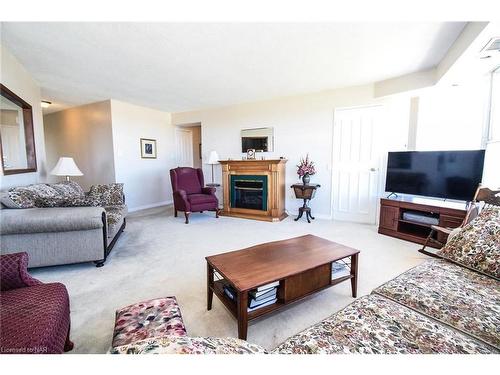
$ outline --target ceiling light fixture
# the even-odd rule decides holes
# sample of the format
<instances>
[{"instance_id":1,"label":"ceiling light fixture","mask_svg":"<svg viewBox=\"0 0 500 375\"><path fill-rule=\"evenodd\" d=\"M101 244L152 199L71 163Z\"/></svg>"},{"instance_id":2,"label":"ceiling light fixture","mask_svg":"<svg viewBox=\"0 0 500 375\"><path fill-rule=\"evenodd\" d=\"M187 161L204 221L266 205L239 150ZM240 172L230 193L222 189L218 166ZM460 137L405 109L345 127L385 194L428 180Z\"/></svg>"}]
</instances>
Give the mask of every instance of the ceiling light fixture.
<instances>
[{"instance_id":1,"label":"ceiling light fixture","mask_svg":"<svg viewBox=\"0 0 500 375\"><path fill-rule=\"evenodd\" d=\"M41 101L41 107L44 108L48 108L52 103L49 101Z\"/></svg>"}]
</instances>

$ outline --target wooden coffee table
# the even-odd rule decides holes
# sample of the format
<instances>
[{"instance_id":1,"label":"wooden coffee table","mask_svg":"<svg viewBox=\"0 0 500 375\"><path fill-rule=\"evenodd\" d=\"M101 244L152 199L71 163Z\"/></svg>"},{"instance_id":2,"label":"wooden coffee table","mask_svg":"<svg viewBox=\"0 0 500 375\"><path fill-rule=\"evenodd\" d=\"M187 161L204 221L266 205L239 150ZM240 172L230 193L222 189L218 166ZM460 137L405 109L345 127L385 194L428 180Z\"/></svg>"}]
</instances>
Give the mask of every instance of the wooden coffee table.
<instances>
[{"instance_id":1,"label":"wooden coffee table","mask_svg":"<svg viewBox=\"0 0 500 375\"><path fill-rule=\"evenodd\" d=\"M206 257L207 265L207 309L211 311L214 292L238 322L238 337L246 340L249 321L270 313L284 306L297 301L307 296L347 280L351 280L352 296L356 297L357 288L358 250L312 235L307 235L286 240L266 243L245 249ZM279 281L277 292L277 302L250 312L247 311L249 297L248 293L252 290L275 281ZM332 262L344 260L350 268L350 274L332 280ZM235 301L226 296L223 289L225 285L231 286L236 292Z\"/></svg>"}]
</instances>

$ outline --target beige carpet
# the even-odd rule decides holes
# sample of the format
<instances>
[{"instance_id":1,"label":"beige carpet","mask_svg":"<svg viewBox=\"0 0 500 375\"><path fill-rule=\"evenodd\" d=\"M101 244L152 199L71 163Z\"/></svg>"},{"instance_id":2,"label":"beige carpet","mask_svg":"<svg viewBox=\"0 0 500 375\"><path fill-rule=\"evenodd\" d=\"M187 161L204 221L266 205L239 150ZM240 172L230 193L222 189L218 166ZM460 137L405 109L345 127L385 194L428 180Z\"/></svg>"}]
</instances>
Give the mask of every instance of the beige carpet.
<instances>
[{"instance_id":1,"label":"beige carpet","mask_svg":"<svg viewBox=\"0 0 500 375\"><path fill-rule=\"evenodd\" d=\"M212 311L206 311L206 265L204 256L234 250L264 242L283 239L310 233L360 249L358 297L370 293L375 287L423 261L425 257L417 252L418 245L377 234L377 228L373 226L316 219L312 224L294 222L290 217L279 224L223 217L215 219L212 213L193 214L190 225L183 224L183 219L173 217L171 208L160 208L135 213L128 218L127 227L109 257L104 267L97 268L90 264L51 267L30 270L34 276L45 282L62 282L67 286L71 300L71 337L75 344L73 353L105 353L111 344L115 310L123 306L152 298L176 295L190 336L237 336L237 323L215 296ZM350 283L347 282L328 289L290 306L272 315L250 323L247 340L271 349L285 339L330 315L353 301L350 295Z\"/></svg>"}]
</instances>

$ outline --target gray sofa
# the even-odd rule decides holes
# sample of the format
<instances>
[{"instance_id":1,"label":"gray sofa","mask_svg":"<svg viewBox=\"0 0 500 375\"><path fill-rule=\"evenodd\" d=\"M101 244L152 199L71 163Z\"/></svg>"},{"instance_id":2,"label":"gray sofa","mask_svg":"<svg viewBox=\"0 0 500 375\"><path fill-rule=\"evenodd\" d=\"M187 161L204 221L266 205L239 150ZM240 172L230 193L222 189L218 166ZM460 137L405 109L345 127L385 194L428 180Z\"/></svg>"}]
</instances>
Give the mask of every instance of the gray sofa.
<instances>
[{"instance_id":1,"label":"gray sofa","mask_svg":"<svg viewBox=\"0 0 500 375\"><path fill-rule=\"evenodd\" d=\"M123 184L94 185L87 194L74 182L64 182L57 184L39 184L11 189L1 194L2 208L0 212L0 250L2 254L24 251L29 254L29 267L38 267L87 262L95 262L97 267L102 266L126 225L127 208L123 194Z\"/></svg>"}]
</instances>

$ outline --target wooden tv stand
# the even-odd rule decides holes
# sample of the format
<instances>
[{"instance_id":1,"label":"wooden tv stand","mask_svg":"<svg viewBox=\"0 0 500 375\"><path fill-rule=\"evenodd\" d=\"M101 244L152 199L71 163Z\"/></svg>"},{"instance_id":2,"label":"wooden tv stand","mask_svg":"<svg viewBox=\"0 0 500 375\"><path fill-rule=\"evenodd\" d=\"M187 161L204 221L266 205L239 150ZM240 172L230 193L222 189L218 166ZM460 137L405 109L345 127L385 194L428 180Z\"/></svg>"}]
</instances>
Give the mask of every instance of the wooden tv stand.
<instances>
[{"instance_id":1,"label":"wooden tv stand","mask_svg":"<svg viewBox=\"0 0 500 375\"><path fill-rule=\"evenodd\" d=\"M381 198L380 216L378 233L402 239L416 243L423 244L430 232L431 228L431 224L420 223L403 219L403 213L407 211L419 212L431 215L439 219L439 226L451 228L455 228L461 225L466 215L466 209L465 204L413 197L398 197L396 198ZM443 243L446 243L446 236L442 234L438 234L437 240ZM427 245L438 248L438 244L430 243Z\"/></svg>"}]
</instances>

